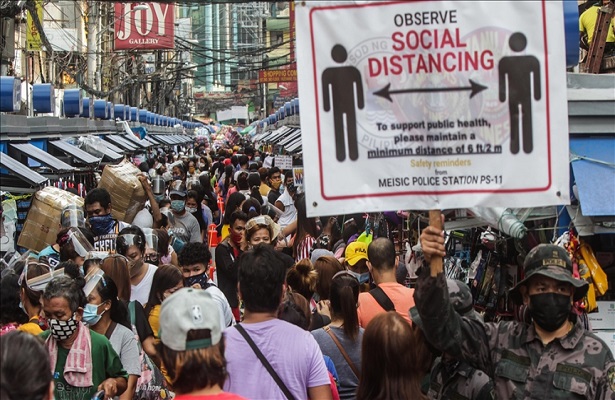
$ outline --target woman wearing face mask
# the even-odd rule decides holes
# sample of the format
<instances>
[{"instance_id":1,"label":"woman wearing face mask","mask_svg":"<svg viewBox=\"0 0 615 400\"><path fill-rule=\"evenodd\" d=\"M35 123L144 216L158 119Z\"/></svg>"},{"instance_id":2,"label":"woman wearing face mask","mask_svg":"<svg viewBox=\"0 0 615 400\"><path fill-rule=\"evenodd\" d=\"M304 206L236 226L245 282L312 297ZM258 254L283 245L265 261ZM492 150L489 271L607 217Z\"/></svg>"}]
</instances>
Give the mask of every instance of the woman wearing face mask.
<instances>
[{"instance_id":1,"label":"woman wearing face mask","mask_svg":"<svg viewBox=\"0 0 615 400\"><path fill-rule=\"evenodd\" d=\"M243 251L242 247L244 244L244 231L248 219L245 213L240 211L236 211L230 215L229 224L230 222L229 236L222 241L216 248L215 252L216 268L218 280L218 287L224 294L228 301L236 321L240 320L239 309L239 302L237 290L238 267L236 262Z\"/></svg>"},{"instance_id":2,"label":"woman wearing face mask","mask_svg":"<svg viewBox=\"0 0 615 400\"><path fill-rule=\"evenodd\" d=\"M176 163L172 168L172 174L173 180L177 180L184 181L186 180L186 173L183 164L179 163Z\"/></svg>"},{"instance_id":3,"label":"woman wearing face mask","mask_svg":"<svg viewBox=\"0 0 615 400\"><path fill-rule=\"evenodd\" d=\"M207 230L207 224L203 217L202 209L201 205L202 199L199 195L197 191L193 190L188 190L186 197L186 201L185 210L189 213L196 218L197 222L198 222L201 235L201 241L203 241L205 237Z\"/></svg>"},{"instance_id":4,"label":"woman wearing face mask","mask_svg":"<svg viewBox=\"0 0 615 400\"><path fill-rule=\"evenodd\" d=\"M120 400L132 400L133 398L138 378L141 374L141 366L138 345L128 319L128 315L126 307L118 298L117 286L111 278L100 269L89 274L84 292L90 292L87 296L87 301L83 313L83 321L90 329L99 334L106 336L115 351L120 358L122 365L128 374L128 378L126 391L120 396Z\"/></svg>"},{"instance_id":5,"label":"woman wearing face mask","mask_svg":"<svg viewBox=\"0 0 615 400\"><path fill-rule=\"evenodd\" d=\"M250 249L255 246L262 243L274 245L281 230L280 226L276 223L268 215L260 215L248 220L245 227L244 240L243 248Z\"/></svg>"},{"instance_id":6,"label":"woman wearing face mask","mask_svg":"<svg viewBox=\"0 0 615 400\"><path fill-rule=\"evenodd\" d=\"M116 252L126 257L130 262L131 295L130 300L132 301L136 300L143 305L147 302L154 274L157 268L156 266L144 261L146 241L145 235L141 229L134 226L122 229L119 234L116 240Z\"/></svg>"},{"instance_id":7,"label":"woman wearing face mask","mask_svg":"<svg viewBox=\"0 0 615 400\"><path fill-rule=\"evenodd\" d=\"M329 356L333 361L339 377L339 391L340 399L354 399L359 380L361 368L361 344L364 330L359 325L357 310L357 306L359 291L359 281L347 271L341 271L334 276L331 285L330 300L331 322L327 327L315 330L312 334L321 348L323 355Z\"/></svg>"},{"instance_id":8,"label":"woman wearing face mask","mask_svg":"<svg viewBox=\"0 0 615 400\"><path fill-rule=\"evenodd\" d=\"M123 393L127 386L127 375L119 358L109 342L104 336L90 330L83 324L82 320L86 299L83 289L84 285L83 278L72 279L67 275L53 278L46 287L43 296L43 308L51 329L40 334L50 355L50 366L53 373L55 388L54 394L56 399L91 399L96 391L104 390L106 399Z\"/></svg>"}]
</instances>

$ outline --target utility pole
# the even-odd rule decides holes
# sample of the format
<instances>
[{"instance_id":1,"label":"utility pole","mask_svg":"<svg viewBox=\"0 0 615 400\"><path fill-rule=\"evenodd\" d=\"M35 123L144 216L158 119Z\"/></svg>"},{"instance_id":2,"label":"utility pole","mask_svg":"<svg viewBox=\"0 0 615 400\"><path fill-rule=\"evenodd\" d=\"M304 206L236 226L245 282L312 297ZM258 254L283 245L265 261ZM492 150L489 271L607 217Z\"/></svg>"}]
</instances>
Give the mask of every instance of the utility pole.
<instances>
[{"instance_id":1,"label":"utility pole","mask_svg":"<svg viewBox=\"0 0 615 400\"><path fill-rule=\"evenodd\" d=\"M97 61L97 42L96 44L97 35L98 3L92 0L88 1L88 27L87 50L87 84L91 89L95 88L95 73ZM89 118L94 119L94 98L93 94L89 94Z\"/></svg>"}]
</instances>

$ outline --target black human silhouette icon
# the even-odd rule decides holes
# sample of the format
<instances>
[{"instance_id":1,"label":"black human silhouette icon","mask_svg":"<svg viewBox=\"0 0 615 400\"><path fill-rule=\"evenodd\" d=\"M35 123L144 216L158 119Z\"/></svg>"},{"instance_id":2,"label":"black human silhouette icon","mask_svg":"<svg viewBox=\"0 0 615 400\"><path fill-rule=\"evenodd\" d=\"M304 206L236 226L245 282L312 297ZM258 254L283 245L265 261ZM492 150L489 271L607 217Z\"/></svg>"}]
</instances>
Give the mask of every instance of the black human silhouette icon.
<instances>
[{"instance_id":1,"label":"black human silhouette icon","mask_svg":"<svg viewBox=\"0 0 615 400\"><path fill-rule=\"evenodd\" d=\"M358 145L355 100L356 94L356 107L364 109L364 100L361 74L357 68L350 66L342 66L340 67L332 67L325 69L322 75L323 105L325 112L333 110L336 152L337 161L344 161L346 156L345 130L347 130L349 157L353 161L358 159ZM338 63L344 63L347 58L347 52L344 46L337 44L332 48L331 55L333 60ZM344 126L344 117L345 115L346 128Z\"/></svg>"},{"instance_id":2,"label":"black human silhouette icon","mask_svg":"<svg viewBox=\"0 0 615 400\"><path fill-rule=\"evenodd\" d=\"M502 58L499 62L499 100L504 103L507 99L507 85L508 87L508 102L510 119L511 139L510 149L512 154L518 154L520 145L519 126L521 117L521 127L523 138L523 149L525 153L531 153L533 149L532 114L532 92L534 100L541 100L541 88L540 63L536 57L528 55L515 55ZM522 52L526 47L527 41L524 33L516 32L509 38L509 47L515 52Z\"/></svg>"}]
</instances>

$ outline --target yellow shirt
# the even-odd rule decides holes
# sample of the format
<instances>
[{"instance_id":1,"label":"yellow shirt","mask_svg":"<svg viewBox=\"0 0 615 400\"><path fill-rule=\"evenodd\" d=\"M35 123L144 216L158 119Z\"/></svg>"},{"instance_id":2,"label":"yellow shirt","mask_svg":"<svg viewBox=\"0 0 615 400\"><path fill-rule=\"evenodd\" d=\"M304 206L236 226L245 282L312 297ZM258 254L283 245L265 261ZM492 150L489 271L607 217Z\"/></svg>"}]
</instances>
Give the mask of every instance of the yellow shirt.
<instances>
[{"instance_id":1,"label":"yellow shirt","mask_svg":"<svg viewBox=\"0 0 615 400\"><path fill-rule=\"evenodd\" d=\"M230 225L226 224L223 224L221 231L221 233L220 242L224 240L225 238L229 236L230 232Z\"/></svg>"},{"instance_id":2,"label":"yellow shirt","mask_svg":"<svg viewBox=\"0 0 615 400\"><path fill-rule=\"evenodd\" d=\"M160 313L161 305L155 305L151 310L148 316L148 321L152 329L154 336L156 345L160 342L159 334L160 326ZM161 361L160 370L169 385L171 385L171 381L164 366Z\"/></svg>"},{"instance_id":3,"label":"yellow shirt","mask_svg":"<svg viewBox=\"0 0 615 400\"><path fill-rule=\"evenodd\" d=\"M266 197L271 189L269 186L264 183L261 182L261 184L259 188L259 191L261 195Z\"/></svg>"},{"instance_id":4,"label":"yellow shirt","mask_svg":"<svg viewBox=\"0 0 615 400\"><path fill-rule=\"evenodd\" d=\"M580 32L586 33L588 38L588 45L592 42L595 30L598 14L600 7L596 6L592 6L582 13L579 19L579 28ZM609 24L606 42L615 42L615 34L613 30L613 20L611 20Z\"/></svg>"},{"instance_id":5,"label":"yellow shirt","mask_svg":"<svg viewBox=\"0 0 615 400\"><path fill-rule=\"evenodd\" d=\"M159 321L161 305L155 305L151 310L148 316L148 321L153 332L155 338L158 343L159 341L159 333L160 325Z\"/></svg>"},{"instance_id":6,"label":"yellow shirt","mask_svg":"<svg viewBox=\"0 0 615 400\"><path fill-rule=\"evenodd\" d=\"M41 328L38 324L38 318L36 317L32 317L29 321L28 323L22 324L22 325L18 327L18 330L32 334L37 336L44 331Z\"/></svg>"}]
</instances>

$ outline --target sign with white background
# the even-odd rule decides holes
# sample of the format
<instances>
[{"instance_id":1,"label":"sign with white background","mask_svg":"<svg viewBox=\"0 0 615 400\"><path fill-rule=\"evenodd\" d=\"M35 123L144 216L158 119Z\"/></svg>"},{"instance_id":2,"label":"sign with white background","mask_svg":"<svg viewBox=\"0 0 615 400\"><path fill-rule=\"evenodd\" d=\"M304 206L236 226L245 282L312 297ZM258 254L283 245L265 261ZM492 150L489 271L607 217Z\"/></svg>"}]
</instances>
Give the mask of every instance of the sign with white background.
<instances>
[{"instance_id":1,"label":"sign with white background","mask_svg":"<svg viewBox=\"0 0 615 400\"><path fill-rule=\"evenodd\" d=\"M569 203L568 140L563 12L561 0L525 2L423 1L326 2L310 1L296 5L298 70L303 148L305 164L305 186L309 216L403 209L461 208L479 206L527 207Z\"/></svg>"}]
</instances>

